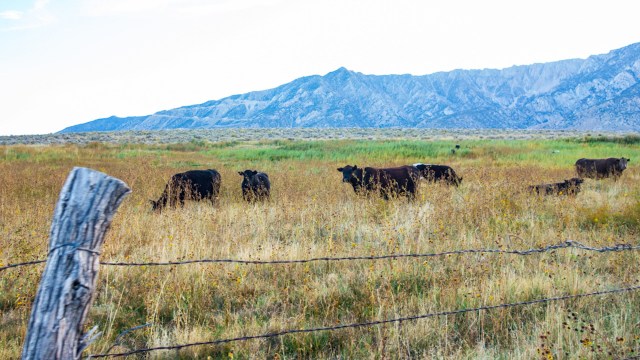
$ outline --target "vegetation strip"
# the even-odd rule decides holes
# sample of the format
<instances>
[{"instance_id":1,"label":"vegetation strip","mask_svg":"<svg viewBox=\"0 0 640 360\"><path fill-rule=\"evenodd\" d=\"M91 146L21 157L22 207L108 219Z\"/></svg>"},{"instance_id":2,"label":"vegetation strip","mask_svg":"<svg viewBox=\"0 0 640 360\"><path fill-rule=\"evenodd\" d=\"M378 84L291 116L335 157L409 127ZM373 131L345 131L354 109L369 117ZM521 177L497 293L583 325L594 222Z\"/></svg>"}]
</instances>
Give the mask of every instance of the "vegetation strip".
<instances>
[{"instance_id":1,"label":"vegetation strip","mask_svg":"<svg viewBox=\"0 0 640 360\"><path fill-rule=\"evenodd\" d=\"M466 249L525 250L575 240L597 248L619 244L640 245L640 136L620 138L591 133L564 139L548 134L512 134L493 134L473 133L463 136L454 131L438 136L380 139L374 133L357 140L258 139L252 142L238 137L214 144L194 131L186 142L173 144L102 144L42 146L0 146L0 266L47 258L51 215L64 179L73 166L91 167L124 180L135 190L116 216L98 262L174 262L199 259L290 260L329 257L438 253ZM103 267L86 329L97 325L104 333L81 355L125 352L142 348L183 344L282 331L378 320L638 285L638 250L601 253L569 248L525 256L491 253L400 259L319 262L279 265L208 264L152 267L135 266ZM623 358L639 351L640 291L623 294L520 307L377 326L291 335L258 340L147 353L129 357L237 358L367 358L371 356L458 359L473 358L536 359L549 355L559 358ZM337 168L349 165L383 167L419 163L450 165L464 179L460 187L421 181L415 201L381 199L355 195L350 185L343 183ZM44 264L0 271L0 359L20 358L26 326ZM214 205L195 201L159 214L152 212L149 199L157 200L171 175L189 170L214 168L223 175L219 201ZM576 176L576 159L613 157L632 158L620 179L586 179L578 195L534 196L527 186L560 182ZM268 172L272 185L271 202L249 204L243 199L239 171L246 169ZM128 334L108 352L120 332L152 321L154 325ZM67 247L55 251L83 257L89 253Z\"/></svg>"},{"instance_id":2,"label":"vegetation strip","mask_svg":"<svg viewBox=\"0 0 640 360\"><path fill-rule=\"evenodd\" d=\"M263 265L268 264L291 264L306 263L324 261L341 261L374 260L408 258L435 257L440 256L466 254L493 253L497 253L521 255L528 255L545 252L558 249L575 248L589 251L604 252L614 252L630 250L639 250L640 246L635 246L628 244L618 244L613 246L597 248L587 246L575 241L567 240L565 242L544 247L525 250L480 249L472 249L458 250L436 253L414 254L397 254L370 256L334 257L324 257L295 260L247 260L225 259L201 259L180 261L158 262L150 262L146 263L138 262L131 263L121 262L101 262L100 265L111 266L161 266L182 265L198 263L231 263ZM47 260L38 260L29 262L13 264L4 267L0 267L0 271L15 267L39 264Z\"/></svg>"},{"instance_id":3,"label":"vegetation strip","mask_svg":"<svg viewBox=\"0 0 640 360\"><path fill-rule=\"evenodd\" d=\"M120 357L160 350L178 350L189 347L207 345L216 345L226 343L241 341L246 341L256 339L263 339L298 333L306 333L322 331L330 331L348 328L364 327L422 319L441 316L446 316L478 311L485 311L497 309L531 305L535 304L594 296L635 291L640 289L640 285L637 286L572 295L565 295L557 297L532 300L520 302L486 306L427 314L384 320L379 320L370 322L336 325L336 326L312 328L308 329L295 329L259 335L246 336L226 339L177 345L138 349L129 352L109 354L90 354L88 358Z\"/></svg>"}]
</instances>

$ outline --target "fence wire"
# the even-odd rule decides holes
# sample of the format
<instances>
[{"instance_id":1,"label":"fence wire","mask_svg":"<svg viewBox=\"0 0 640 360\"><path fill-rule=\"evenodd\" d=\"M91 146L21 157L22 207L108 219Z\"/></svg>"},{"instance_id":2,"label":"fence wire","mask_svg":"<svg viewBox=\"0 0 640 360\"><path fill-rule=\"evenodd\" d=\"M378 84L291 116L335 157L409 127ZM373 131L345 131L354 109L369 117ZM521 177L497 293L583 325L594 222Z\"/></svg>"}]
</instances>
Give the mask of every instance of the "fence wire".
<instances>
[{"instance_id":1,"label":"fence wire","mask_svg":"<svg viewBox=\"0 0 640 360\"><path fill-rule=\"evenodd\" d=\"M634 250L640 250L640 246L627 244L617 244L613 246L601 247L591 247L572 240L567 241L542 247L524 250L482 249L469 249L457 250L434 253L398 254L363 256L329 257L321 257L305 259L283 260L253 260L231 259L196 259L180 261L154 262L114 262L104 261L100 262L101 265L110 266L127 266L131 267L154 266L167 266L182 265L202 263L224 263L247 264L263 265L270 264L298 264L316 262L327 262L392 259L411 258L422 258L452 255L500 253L501 254L524 255L523 256L551 251L559 249L574 248L589 251L593 251L602 253L607 252L616 252ZM43 259L0 267L0 271L12 268L23 266L33 265L46 262L46 259Z\"/></svg>"},{"instance_id":2,"label":"fence wire","mask_svg":"<svg viewBox=\"0 0 640 360\"><path fill-rule=\"evenodd\" d=\"M226 343L278 337L290 334L319 332L320 331L332 331L349 328L355 328L403 322L442 316L447 316L479 311L488 311L497 309L531 305L536 304L595 296L635 291L640 290L640 285L631 287L599 291L587 293L554 297L511 303L448 311L391 319L323 327L319 327L306 329L294 329L257 335L246 336L201 342L190 343L170 346L164 346L145 348L125 352L109 354L109 353L88 355L88 358L96 358L121 357L161 350L179 350L190 347L208 345L217 345Z\"/></svg>"},{"instance_id":3,"label":"fence wire","mask_svg":"<svg viewBox=\"0 0 640 360\"><path fill-rule=\"evenodd\" d=\"M46 259L42 259L44 260L36 260L27 262L12 264L7 265L7 266L0 267L0 271L3 271L12 268L20 267L25 266L34 265L46 262Z\"/></svg>"},{"instance_id":4,"label":"fence wire","mask_svg":"<svg viewBox=\"0 0 640 360\"><path fill-rule=\"evenodd\" d=\"M228 263L261 265L272 264L298 264L316 262L326 262L415 258L422 258L452 255L481 254L508 254L525 256L547 252L555 250L573 248L601 253L640 250L640 245L618 244L613 246L597 247L588 246L574 240L568 240L561 243L541 247L522 250L490 249L486 248L457 250L441 252L408 254L397 254L362 256L326 257L292 260L252 260L230 259L198 259L179 261L155 262L100 262L101 265L110 266L128 266L132 267L181 265L201 263ZM161 350L178 350L189 347L208 345L217 345L226 343L284 336L290 334L340 330L340 329L364 327L409 321L442 316L446 316L478 311L488 311L496 309L530 305L585 297L627 292L639 290L640 285L626 288L600 291L582 294L570 295L519 302L448 311L384 320L305 329L293 329L259 335L255 335L201 342L139 349L127 352L108 354L90 354L89 358L121 357ZM35 265L46 262L46 258L45 259L13 264L0 267L0 271L18 267ZM72 248L68 251L83 250L78 248Z\"/></svg>"}]
</instances>

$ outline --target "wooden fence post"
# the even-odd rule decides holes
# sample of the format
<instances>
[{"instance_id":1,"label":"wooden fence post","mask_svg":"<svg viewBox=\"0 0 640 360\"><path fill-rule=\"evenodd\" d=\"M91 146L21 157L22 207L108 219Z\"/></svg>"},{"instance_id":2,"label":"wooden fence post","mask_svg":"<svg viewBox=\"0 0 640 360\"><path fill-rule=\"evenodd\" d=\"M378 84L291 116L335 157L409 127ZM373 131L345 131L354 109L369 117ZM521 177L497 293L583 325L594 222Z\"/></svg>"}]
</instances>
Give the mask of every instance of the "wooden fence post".
<instances>
[{"instance_id":1,"label":"wooden fence post","mask_svg":"<svg viewBox=\"0 0 640 360\"><path fill-rule=\"evenodd\" d=\"M33 305L22 354L22 359L78 359L81 353L88 344L87 339L83 339L83 325L92 301L99 268L99 257L105 234L117 209L130 190L123 181L94 170L76 167L70 173L62 189L53 217L50 233L48 258Z\"/></svg>"}]
</instances>

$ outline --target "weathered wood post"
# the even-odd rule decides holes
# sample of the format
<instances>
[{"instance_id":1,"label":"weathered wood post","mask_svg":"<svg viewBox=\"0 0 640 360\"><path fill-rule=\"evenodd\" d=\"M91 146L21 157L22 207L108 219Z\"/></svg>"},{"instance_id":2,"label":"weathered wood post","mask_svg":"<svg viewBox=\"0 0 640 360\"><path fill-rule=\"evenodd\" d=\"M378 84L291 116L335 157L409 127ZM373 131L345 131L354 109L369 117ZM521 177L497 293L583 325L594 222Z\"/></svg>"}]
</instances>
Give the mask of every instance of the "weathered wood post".
<instances>
[{"instance_id":1,"label":"weathered wood post","mask_svg":"<svg viewBox=\"0 0 640 360\"><path fill-rule=\"evenodd\" d=\"M78 359L81 353L87 345L87 339L83 339L83 326L92 301L99 267L99 257L105 234L117 209L130 190L124 182L91 169L75 167L70 173L63 187L55 210L50 232L48 258L33 305L22 354L22 359Z\"/></svg>"}]
</instances>

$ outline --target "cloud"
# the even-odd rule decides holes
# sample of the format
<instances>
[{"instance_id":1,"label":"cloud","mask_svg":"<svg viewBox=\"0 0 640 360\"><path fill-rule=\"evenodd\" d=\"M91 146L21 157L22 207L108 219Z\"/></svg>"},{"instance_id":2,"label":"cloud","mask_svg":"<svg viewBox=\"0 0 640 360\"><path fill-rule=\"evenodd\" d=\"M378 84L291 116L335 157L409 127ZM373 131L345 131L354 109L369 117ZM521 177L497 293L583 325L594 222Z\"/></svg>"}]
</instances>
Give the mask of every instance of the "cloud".
<instances>
[{"instance_id":1,"label":"cloud","mask_svg":"<svg viewBox=\"0 0 640 360\"><path fill-rule=\"evenodd\" d=\"M48 8L49 0L34 0L33 5L24 11L12 10L0 11L0 31L11 31L29 29L47 25L53 22L55 18ZM1 20L6 20L11 21L6 23Z\"/></svg>"},{"instance_id":2,"label":"cloud","mask_svg":"<svg viewBox=\"0 0 640 360\"><path fill-rule=\"evenodd\" d=\"M103 0L85 0L82 11L85 15L98 17L103 16L110 16L146 12L165 9L168 4L168 0L111 0L107 1Z\"/></svg>"},{"instance_id":3,"label":"cloud","mask_svg":"<svg viewBox=\"0 0 640 360\"><path fill-rule=\"evenodd\" d=\"M8 11L4 11L0 12L0 19L13 20L20 20L23 16L23 12L14 10L6 10Z\"/></svg>"},{"instance_id":4,"label":"cloud","mask_svg":"<svg viewBox=\"0 0 640 360\"><path fill-rule=\"evenodd\" d=\"M287 0L221 0L211 1L193 0L189 1L173 0L168 0L173 9L177 12L188 14L195 14L206 15L224 13L230 13L243 11L251 9L267 8L280 5Z\"/></svg>"},{"instance_id":5,"label":"cloud","mask_svg":"<svg viewBox=\"0 0 640 360\"><path fill-rule=\"evenodd\" d=\"M50 1L51 0L36 0L36 1L33 8L34 11L41 11L46 10L46 7Z\"/></svg>"},{"instance_id":6,"label":"cloud","mask_svg":"<svg viewBox=\"0 0 640 360\"><path fill-rule=\"evenodd\" d=\"M115 16L154 12L160 12L192 14L199 14L224 13L266 6L272 6L285 0L107 0L84 0L82 13L89 16Z\"/></svg>"}]
</instances>

